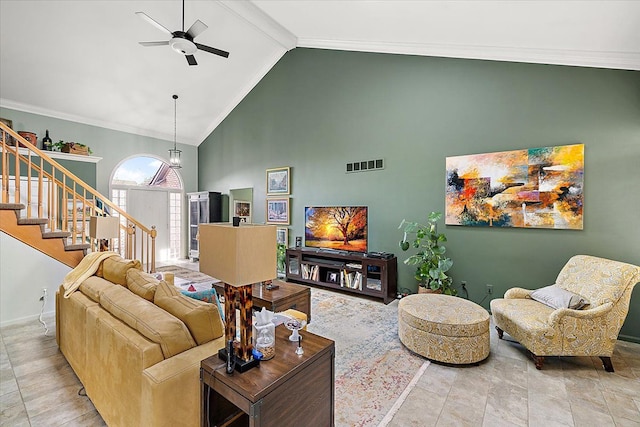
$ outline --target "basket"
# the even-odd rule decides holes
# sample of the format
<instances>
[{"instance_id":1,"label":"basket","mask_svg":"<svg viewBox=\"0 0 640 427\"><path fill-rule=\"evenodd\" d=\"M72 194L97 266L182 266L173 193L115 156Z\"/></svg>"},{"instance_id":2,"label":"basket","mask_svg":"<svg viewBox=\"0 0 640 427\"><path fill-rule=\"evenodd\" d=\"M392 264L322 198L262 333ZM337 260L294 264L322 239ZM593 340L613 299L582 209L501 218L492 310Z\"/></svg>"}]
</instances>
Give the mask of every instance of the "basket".
<instances>
[{"instance_id":1,"label":"basket","mask_svg":"<svg viewBox=\"0 0 640 427\"><path fill-rule=\"evenodd\" d=\"M84 155L88 155L88 147L84 146L82 146L73 142L69 142L71 143L66 143L62 146L61 151L62 152L71 154Z\"/></svg>"}]
</instances>

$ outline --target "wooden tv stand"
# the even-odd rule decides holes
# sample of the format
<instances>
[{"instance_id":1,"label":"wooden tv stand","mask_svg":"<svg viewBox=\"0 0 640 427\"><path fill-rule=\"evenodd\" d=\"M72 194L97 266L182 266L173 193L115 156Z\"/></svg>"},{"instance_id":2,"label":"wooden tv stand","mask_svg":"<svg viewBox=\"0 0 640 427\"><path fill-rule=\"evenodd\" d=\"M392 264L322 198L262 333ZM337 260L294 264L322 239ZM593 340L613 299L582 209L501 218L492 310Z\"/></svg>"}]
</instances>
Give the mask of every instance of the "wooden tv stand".
<instances>
[{"instance_id":1,"label":"wooden tv stand","mask_svg":"<svg viewBox=\"0 0 640 427\"><path fill-rule=\"evenodd\" d=\"M333 251L310 248L291 248L286 250L286 280L316 286L343 291L358 295L381 299L386 305L397 298L397 258L394 256L390 258L379 258L360 253L341 251Z\"/></svg>"}]
</instances>

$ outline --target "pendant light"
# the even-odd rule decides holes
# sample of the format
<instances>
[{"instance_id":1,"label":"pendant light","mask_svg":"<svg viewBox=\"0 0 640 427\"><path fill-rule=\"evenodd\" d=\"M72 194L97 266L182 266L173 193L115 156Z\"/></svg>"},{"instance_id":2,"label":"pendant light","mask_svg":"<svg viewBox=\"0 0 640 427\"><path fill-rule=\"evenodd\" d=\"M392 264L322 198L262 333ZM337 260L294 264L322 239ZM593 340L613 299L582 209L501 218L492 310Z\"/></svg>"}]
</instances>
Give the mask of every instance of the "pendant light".
<instances>
[{"instance_id":1,"label":"pendant light","mask_svg":"<svg viewBox=\"0 0 640 427\"><path fill-rule=\"evenodd\" d=\"M169 149L169 162L170 168L175 169L181 169L181 150L177 150L177 103L178 95L173 95L174 103L174 144L173 149Z\"/></svg>"}]
</instances>

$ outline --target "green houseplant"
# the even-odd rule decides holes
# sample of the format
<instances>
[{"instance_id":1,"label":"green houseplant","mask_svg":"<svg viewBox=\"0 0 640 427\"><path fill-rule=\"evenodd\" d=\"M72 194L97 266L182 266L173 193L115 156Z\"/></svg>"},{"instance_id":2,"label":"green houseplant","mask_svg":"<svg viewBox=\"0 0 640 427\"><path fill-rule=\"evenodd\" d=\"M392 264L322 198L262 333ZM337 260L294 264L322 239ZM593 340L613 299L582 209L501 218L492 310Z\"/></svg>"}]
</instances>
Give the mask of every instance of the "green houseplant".
<instances>
[{"instance_id":1,"label":"green houseplant","mask_svg":"<svg viewBox=\"0 0 640 427\"><path fill-rule=\"evenodd\" d=\"M277 272L280 277L285 277L286 275L286 268L285 264L286 254L286 245L278 242L277 247Z\"/></svg>"},{"instance_id":2,"label":"green houseplant","mask_svg":"<svg viewBox=\"0 0 640 427\"><path fill-rule=\"evenodd\" d=\"M447 295L456 295L457 291L453 286L453 279L446 274L452 266L453 261L445 256L446 248L443 243L447 241L446 235L437 232L437 222L443 215L439 212L431 212L428 217L427 224L403 220L398 228L403 230L403 238L399 243L401 250L406 251L411 247L419 251L403 261L407 265L417 266L415 277L420 287L443 293ZM414 235L412 242L407 239L409 235Z\"/></svg>"}]
</instances>

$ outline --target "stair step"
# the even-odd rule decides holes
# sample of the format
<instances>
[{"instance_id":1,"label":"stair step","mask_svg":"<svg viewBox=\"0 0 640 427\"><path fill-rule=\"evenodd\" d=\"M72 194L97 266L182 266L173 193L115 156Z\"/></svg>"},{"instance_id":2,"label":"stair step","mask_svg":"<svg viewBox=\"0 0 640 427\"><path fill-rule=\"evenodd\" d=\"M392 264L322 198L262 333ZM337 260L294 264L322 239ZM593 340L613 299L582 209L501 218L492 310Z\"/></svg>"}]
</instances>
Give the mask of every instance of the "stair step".
<instances>
[{"instance_id":1,"label":"stair step","mask_svg":"<svg viewBox=\"0 0 640 427\"><path fill-rule=\"evenodd\" d=\"M0 203L0 209L5 210L21 210L26 208L27 207L23 204L15 203Z\"/></svg>"},{"instance_id":2,"label":"stair step","mask_svg":"<svg viewBox=\"0 0 640 427\"><path fill-rule=\"evenodd\" d=\"M69 251L74 250L85 250L89 249L91 245L89 244L78 243L76 244L65 244L65 250Z\"/></svg>"},{"instance_id":3,"label":"stair step","mask_svg":"<svg viewBox=\"0 0 640 427\"><path fill-rule=\"evenodd\" d=\"M18 224L21 225L38 225L47 224L49 220L46 218L22 218L18 219Z\"/></svg>"},{"instance_id":4,"label":"stair step","mask_svg":"<svg viewBox=\"0 0 640 427\"><path fill-rule=\"evenodd\" d=\"M42 232L42 238L45 239L62 238L66 238L71 236L71 232L57 231L50 231L46 232Z\"/></svg>"}]
</instances>

